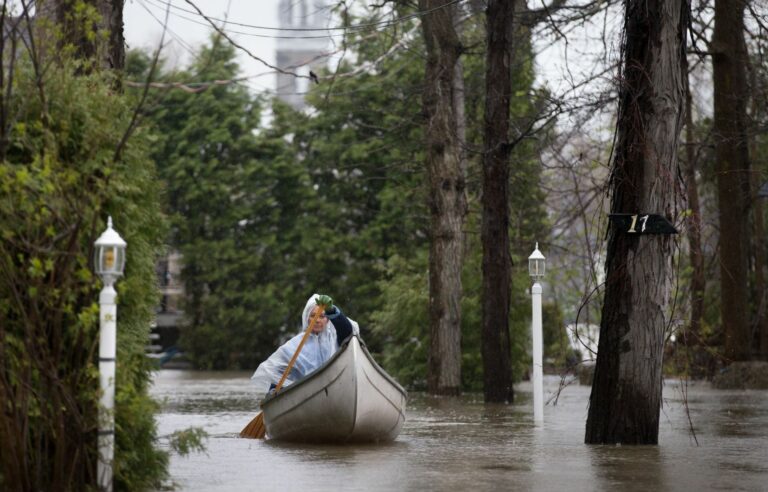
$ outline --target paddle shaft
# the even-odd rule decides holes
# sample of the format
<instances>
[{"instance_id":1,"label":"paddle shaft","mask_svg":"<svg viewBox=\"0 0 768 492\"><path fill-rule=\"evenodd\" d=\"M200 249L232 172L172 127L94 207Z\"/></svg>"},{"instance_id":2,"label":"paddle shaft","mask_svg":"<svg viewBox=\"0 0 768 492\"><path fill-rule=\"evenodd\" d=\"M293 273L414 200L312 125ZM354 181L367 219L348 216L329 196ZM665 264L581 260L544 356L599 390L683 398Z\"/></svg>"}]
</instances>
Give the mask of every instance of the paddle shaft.
<instances>
[{"instance_id":1,"label":"paddle shaft","mask_svg":"<svg viewBox=\"0 0 768 492\"><path fill-rule=\"evenodd\" d=\"M292 368L312 330L314 323L319 315L325 308L318 305L311 317L307 328L295 352L274 391L277 392L281 389L292 369Z\"/></svg>"},{"instance_id":2,"label":"paddle shaft","mask_svg":"<svg viewBox=\"0 0 768 492\"><path fill-rule=\"evenodd\" d=\"M301 341L275 389L275 393L280 390L291 371L293 366L311 331L315 321L320 314L325 310L323 306L318 305L315 309L308 326ZM263 416L263 412L259 412L253 420L241 431L240 436L246 438L250 438L263 439L266 434L266 430Z\"/></svg>"}]
</instances>

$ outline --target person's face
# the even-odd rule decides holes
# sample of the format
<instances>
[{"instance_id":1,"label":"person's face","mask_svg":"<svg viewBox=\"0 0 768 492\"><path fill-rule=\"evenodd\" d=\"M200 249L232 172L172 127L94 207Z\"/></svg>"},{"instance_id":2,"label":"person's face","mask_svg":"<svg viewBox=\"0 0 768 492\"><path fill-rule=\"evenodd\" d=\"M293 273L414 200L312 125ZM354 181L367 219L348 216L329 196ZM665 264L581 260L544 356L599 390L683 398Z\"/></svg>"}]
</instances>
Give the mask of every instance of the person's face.
<instances>
[{"instance_id":1,"label":"person's face","mask_svg":"<svg viewBox=\"0 0 768 492\"><path fill-rule=\"evenodd\" d=\"M316 317L314 311L310 316L309 320L311 323L314 315L314 322L312 325L312 333L318 334L322 332L327 326L328 320L324 313L320 312Z\"/></svg>"}]
</instances>

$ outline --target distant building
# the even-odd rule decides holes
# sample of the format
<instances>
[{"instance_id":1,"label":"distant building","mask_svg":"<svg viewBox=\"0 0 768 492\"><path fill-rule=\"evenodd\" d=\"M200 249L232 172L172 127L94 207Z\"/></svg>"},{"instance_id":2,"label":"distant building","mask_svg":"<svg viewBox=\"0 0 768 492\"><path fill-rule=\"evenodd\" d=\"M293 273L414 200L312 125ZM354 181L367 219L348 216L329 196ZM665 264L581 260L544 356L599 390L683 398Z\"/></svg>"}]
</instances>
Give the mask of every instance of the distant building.
<instances>
[{"instance_id":1,"label":"distant building","mask_svg":"<svg viewBox=\"0 0 768 492\"><path fill-rule=\"evenodd\" d=\"M181 279L182 255L176 251L171 251L168 255L158 261L155 266L161 298L160 303L156 310L155 321L152 332L158 336L154 339L163 350L175 345L178 339L184 313L181 309L184 292L183 284Z\"/></svg>"},{"instance_id":2,"label":"distant building","mask_svg":"<svg viewBox=\"0 0 768 492\"><path fill-rule=\"evenodd\" d=\"M282 30L278 32L281 37L277 39L276 58L277 66L286 71L296 73L305 77L277 73L276 91L278 98L299 110L305 106L304 95L308 91L310 82L308 77L310 71L319 72L327 65L330 36L318 38L327 34L331 13L328 0L279 0L278 13L278 25Z\"/></svg>"}]
</instances>

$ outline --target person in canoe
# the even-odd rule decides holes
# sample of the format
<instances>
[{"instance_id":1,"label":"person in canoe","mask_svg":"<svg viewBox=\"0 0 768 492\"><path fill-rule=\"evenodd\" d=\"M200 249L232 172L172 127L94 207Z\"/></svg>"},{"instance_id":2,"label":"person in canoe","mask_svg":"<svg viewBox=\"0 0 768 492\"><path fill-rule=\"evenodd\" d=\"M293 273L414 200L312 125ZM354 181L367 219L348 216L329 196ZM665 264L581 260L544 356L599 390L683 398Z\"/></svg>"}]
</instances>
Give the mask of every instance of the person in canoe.
<instances>
[{"instance_id":1,"label":"person in canoe","mask_svg":"<svg viewBox=\"0 0 768 492\"><path fill-rule=\"evenodd\" d=\"M302 316L302 332L293 337L277 349L268 359L261 363L251 378L252 382L256 385L259 399L263 399L266 394L275 387L282 376L295 352L298 348L315 310L320 306L325 306L325 310L316 317L309 337L303 346L284 385L284 387L302 378L322 365L334 354L347 338L353 334L359 334L359 328L356 322L347 318L341 310L333 304L332 298L326 295L313 294L308 300L304 308Z\"/></svg>"}]
</instances>

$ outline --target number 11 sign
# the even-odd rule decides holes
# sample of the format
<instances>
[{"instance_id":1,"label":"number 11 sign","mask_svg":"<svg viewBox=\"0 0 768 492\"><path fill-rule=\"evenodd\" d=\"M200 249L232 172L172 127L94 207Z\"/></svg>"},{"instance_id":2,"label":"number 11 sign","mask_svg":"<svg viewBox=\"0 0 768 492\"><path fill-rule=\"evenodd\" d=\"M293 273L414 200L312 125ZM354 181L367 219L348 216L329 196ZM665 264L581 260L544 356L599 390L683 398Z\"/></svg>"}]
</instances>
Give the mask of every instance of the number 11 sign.
<instances>
[{"instance_id":1,"label":"number 11 sign","mask_svg":"<svg viewBox=\"0 0 768 492\"><path fill-rule=\"evenodd\" d=\"M618 229L618 230L627 234L637 235L656 234L678 234L677 229L663 216L656 214L647 214L639 213L637 214L609 214L609 218Z\"/></svg>"}]
</instances>

